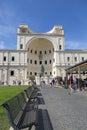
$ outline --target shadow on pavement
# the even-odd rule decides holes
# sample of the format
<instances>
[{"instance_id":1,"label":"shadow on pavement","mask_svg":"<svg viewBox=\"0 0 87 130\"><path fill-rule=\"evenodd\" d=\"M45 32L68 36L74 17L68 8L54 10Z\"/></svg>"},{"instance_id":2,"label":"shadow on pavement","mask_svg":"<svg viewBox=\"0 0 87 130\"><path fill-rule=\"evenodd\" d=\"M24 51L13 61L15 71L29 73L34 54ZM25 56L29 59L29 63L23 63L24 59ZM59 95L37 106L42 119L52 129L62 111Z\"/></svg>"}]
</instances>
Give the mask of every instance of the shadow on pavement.
<instances>
[{"instance_id":1,"label":"shadow on pavement","mask_svg":"<svg viewBox=\"0 0 87 130\"><path fill-rule=\"evenodd\" d=\"M35 130L53 130L53 129L49 116L48 111L45 109L39 109L38 112L39 110L38 121L39 126L37 126Z\"/></svg>"},{"instance_id":2,"label":"shadow on pavement","mask_svg":"<svg viewBox=\"0 0 87 130\"><path fill-rule=\"evenodd\" d=\"M42 104L46 104L45 103L42 97L38 97L38 105Z\"/></svg>"},{"instance_id":3,"label":"shadow on pavement","mask_svg":"<svg viewBox=\"0 0 87 130\"><path fill-rule=\"evenodd\" d=\"M42 96L42 94L40 93L38 93L38 96Z\"/></svg>"}]
</instances>

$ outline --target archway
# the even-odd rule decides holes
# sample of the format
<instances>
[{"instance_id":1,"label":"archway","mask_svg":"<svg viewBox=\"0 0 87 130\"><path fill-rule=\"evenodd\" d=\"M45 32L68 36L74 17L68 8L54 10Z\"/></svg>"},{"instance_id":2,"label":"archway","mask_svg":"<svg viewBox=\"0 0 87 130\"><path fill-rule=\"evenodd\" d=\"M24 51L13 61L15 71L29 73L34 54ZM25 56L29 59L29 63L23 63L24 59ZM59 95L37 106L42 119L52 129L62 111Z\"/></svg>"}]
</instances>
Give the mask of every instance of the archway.
<instances>
[{"instance_id":1,"label":"archway","mask_svg":"<svg viewBox=\"0 0 87 130\"><path fill-rule=\"evenodd\" d=\"M28 77L32 75L32 76L36 76L41 74L41 65L45 66L44 67L44 75L51 76L52 74L52 70L54 55L54 48L52 42L44 38L39 38L32 40L33 41L26 43L28 44L27 53L27 73Z\"/></svg>"}]
</instances>

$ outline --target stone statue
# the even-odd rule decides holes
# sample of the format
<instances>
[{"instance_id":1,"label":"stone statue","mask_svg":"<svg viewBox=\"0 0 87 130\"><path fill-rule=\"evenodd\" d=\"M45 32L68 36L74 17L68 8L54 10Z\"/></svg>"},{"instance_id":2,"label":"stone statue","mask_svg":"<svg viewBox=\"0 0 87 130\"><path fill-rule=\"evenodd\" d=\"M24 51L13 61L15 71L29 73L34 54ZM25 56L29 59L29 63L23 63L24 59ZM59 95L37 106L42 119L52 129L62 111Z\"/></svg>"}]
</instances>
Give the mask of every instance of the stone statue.
<instances>
[{"instance_id":1,"label":"stone statue","mask_svg":"<svg viewBox=\"0 0 87 130\"><path fill-rule=\"evenodd\" d=\"M44 73L44 67L45 66L41 65L40 71L43 76Z\"/></svg>"}]
</instances>

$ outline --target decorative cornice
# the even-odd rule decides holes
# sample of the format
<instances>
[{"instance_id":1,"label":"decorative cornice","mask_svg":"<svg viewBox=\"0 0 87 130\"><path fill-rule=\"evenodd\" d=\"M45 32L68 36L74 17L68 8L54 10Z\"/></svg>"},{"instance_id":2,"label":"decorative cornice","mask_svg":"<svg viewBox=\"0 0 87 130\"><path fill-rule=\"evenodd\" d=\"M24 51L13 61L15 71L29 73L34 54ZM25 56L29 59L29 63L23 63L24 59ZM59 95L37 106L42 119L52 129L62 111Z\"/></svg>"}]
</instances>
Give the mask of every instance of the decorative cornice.
<instances>
[{"instance_id":1,"label":"decorative cornice","mask_svg":"<svg viewBox=\"0 0 87 130\"><path fill-rule=\"evenodd\" d=\"M13 50L9 49L0 49L0 52L6 52L4 53L9 52L7 53L14 52L20 52L18 53L23 52L27 52L27 50L21 50L11 49Z\"/></svg>"},{"instance_id":2,"label":"decorative cornice","mask_svg":"<svg viewBox=\"0 0 87 130\"><path fill-rule=\"evenodd\" d=\"M55 52L64 53L87 53L87 50L61 50L57 51L53 51Z\"/></svg>"}]
</instances>

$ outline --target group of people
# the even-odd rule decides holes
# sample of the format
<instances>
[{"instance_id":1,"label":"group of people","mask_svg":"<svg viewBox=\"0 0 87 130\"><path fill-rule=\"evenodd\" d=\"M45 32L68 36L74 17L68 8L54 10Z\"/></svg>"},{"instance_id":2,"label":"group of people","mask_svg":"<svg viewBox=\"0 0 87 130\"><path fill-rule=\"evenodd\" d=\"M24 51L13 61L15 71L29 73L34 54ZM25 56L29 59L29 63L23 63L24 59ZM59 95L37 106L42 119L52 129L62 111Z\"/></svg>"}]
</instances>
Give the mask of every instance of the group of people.
<instances>
[{"instance_id":1,"label":"group of people","mask_svg":"<svg viewBox=\"0 0 87 130\"><path fill-rule=\"evenodd\" d=\"M78 79L75 75L73 79L73 76L70 76L69 80L68 81L68 85L71 90L71 91L80 90L80 91L85 90L86 87L87 89L87 77L84 79Z\"/></svg>"},{"instance_id":2,"label":"group of people","mask_svg":"<svg viewBox=\"0 0 87 130\"><path fill-rule=\"evenodd\" d=\"M53 78L50 82L50 84L52 87L55 83L55 80Z\"/></svg>"},{"instance_id":3,"label":"group of people","mask_svg":"<svg viewBox=\"0 0 87 130\"><path fill-rule=\"evenodd\" d=\"M42 88L45 87L46 84L44 80L41 80L40 85ZM52 86L55 84L55 80L53 79L51 79L49 83L51 87Z\"/></svg>"}]
</instances>

